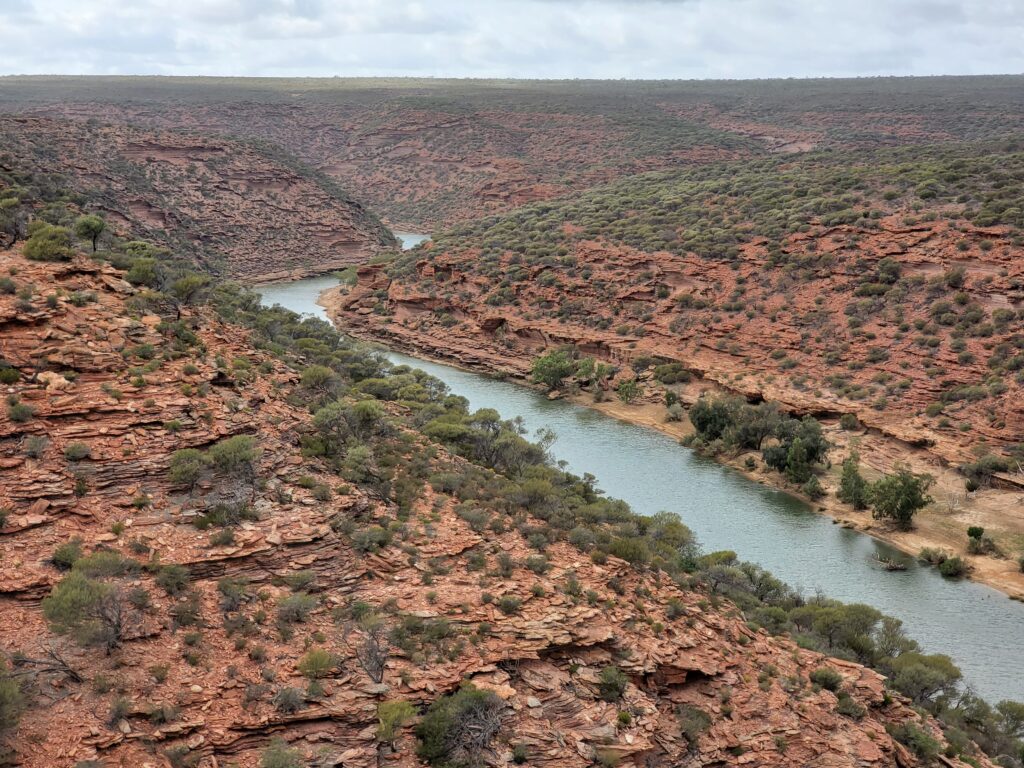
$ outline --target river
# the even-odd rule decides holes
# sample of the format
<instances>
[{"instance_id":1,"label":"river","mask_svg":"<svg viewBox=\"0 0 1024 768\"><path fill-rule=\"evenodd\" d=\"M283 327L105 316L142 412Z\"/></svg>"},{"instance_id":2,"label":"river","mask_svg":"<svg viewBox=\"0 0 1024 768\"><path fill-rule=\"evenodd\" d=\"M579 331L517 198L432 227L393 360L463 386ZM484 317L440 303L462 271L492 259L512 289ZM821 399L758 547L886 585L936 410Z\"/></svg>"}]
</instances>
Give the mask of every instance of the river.
<instances>
[{"instance_id":1,"label":"river","mask_svg":"<svg viewBox=\"0 0 1024 768\"><path fill-rule=\"evenodd\" d=\"M793 497L757 483L734 471L679 445L673 438L651 429L629 424L588 408L559 400L553 401L526 386L391 352L392 362L418 367L444 381L454 393L467 397L472 408L493 407L506 417L521 415L529 429L551 428L558 436L552 451L574 473L590 472L608 495L623 499L642 515L667 510L678 514L696 534L705 551L732 549L742 558L759 564L806 594L820 593L848 602L863 602L902 620L908 633L928 652L948 654L962 668L967 684L991 702L1006 698L1024 700L1024 657L1018 644L1024 635L1024 606L979 583L948 580L891 547L864 534L842 528ZM326 319L316 300L322 291L338 283L332 276L259 287L265 302ZM875 562L875 554L908 564L905 572L887 572ZM396 232L407 248L423 240L424 236Z\"/></svg>"}]
</instances>

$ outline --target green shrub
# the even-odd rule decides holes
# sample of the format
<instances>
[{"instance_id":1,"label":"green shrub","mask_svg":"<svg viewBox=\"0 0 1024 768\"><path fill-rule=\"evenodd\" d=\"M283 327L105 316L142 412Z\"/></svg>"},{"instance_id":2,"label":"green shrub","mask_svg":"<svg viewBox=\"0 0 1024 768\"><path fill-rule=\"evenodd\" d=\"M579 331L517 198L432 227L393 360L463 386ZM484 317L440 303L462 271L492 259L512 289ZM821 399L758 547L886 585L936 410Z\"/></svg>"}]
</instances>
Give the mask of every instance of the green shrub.
<instances>
[{"instance_id":1,"label":"green shrub","mask_svg":"<svg viewBox=\"0 0 1024 768\"><path fill-rule=\"evenodd\" d=\"M268 747L262 752L260 760L260 768L303 768L306 764L300 753L296 750L290 748L283 739L274 739Z\"/></svg>"},{"instance_id":2,"label":"green shrub","mask_svg":"<svg viewBox=\"0 0 1024 768\"><path fill-rule=\"evenodd\" d=\"M168 595L175 596L182 594L187 589L190 579L190 573L187 567L179 564L171 564L163 567L159 570L154 578L155 583L165 591Z\"/></svg>"},{"instance_id":3,"label":"green shrub","mask_svg":"<svg viewBox=\"0 0 1024 768\"><path fill-rule=\"evenodd\" d=\"M859 429L860 427L859 421L855 415L850 413L844 413L840 418L840 425L843 430L848 431L854 431Z\"/></svg>"},{"instance_id":4,"label":"green shrub","mask_svg":"<svg viewBox=\"0 0 1024 768\"><path fill-rule=\"evenodd\" d=\"M499 600L497 604L499 609L503 614L508 615L517 614L520 610L522 605L521 600L511 595L504 595Z\"/></svg>"},{"instance_id":5,"label":"green shrub","mask_svg":"<svg viewBox=\"0 0 1024 768\"><path fill-rule=\"evenodd\" d=\"M285 687L278 691L272 699L272 703L278 711L284 714L293 714L304 708L306 703L305 697L301 691L293 687Z\"/></svg>"},{"instance_id":6,"label":"green shrub","mask_svg":"<svg viewBox=\"0 0 1024 768\"><path fill-rule=\"evenodd\" d=\"M963 559L958 556L953 556L946 559L938 565L938 570L941 575L950 578L956 578L964 575L967 570L967 566Z\"/></svg>"},{"instance_id":7,"label":"green shrub","mask_svg":"<svg viewBox=\"0 0 1024 768\"><path fill-rule=\"evenodd\" d=\"M670 363L656 366L654 370L654 378L663 384L669 385L676 383L685 383L691 381L691 374L679 363Z\"/></svg>"},{"instance_id":8,"label":"green shrub","mask_svg":"<svg viewBox=\"0 0 1024 768\"><path fill-rule=\"evenodd\" d=\"M859 457L856 452L853 452L843 461L839 487L835 496L841 501L851 505L857 510L862 510L868 508L868 484L859 472Z\"/></svg>"},{"instance_id":9,"label":"green shrub","mask_svg":"<svg viewBox=\"0 0 1024 768\"><path fill-rule=\"evenodd\" d=\"M813 500L818 500L824 497L826 493L817 477L812 475L801 487L801 492L809 498Z\"/></svg>"},{"instance_id":10,"label":"green shrub","mask_svg":"<svg viewBox=\"0 0 1024 768\"><path fill-rule=\"evenodd\" d=\"M914 650L908 650L888 662L890 680L893 687L898 691L911 698L917 705L924 705L937 700L942 700L954 694L963 674L947 655L935 654L926 655Z\"/></svg>"},{"instance_id":11,"label":"green shrub","mask_svg":"<svg viewBox=\"0 0 1024 768\"><path fill-rule=\"evenodd\" d=\"M293 572L285 575L283 579L286 585L293 591L308 591L315 586L316 578L316 572L308 569Z\"/></svg>"},{"instance_id":12,"label":"green shrub","mask_svg":"<svg viewBox=\"0 0 1024 768\"><path fill-rule=\"evenodd\" d=\"M210 536L209 543L209 547L223 547L230 546L235 543L235 536L234 531L230 528L225 528L215 532Z\"/></svg>"},{"instance_id":13,"label":"green shrub","mask_svg":"<svg viewBox=\"0 0 1024 768\"><path fill-rule=\"evenodd\" d=\"M27 706L26 698L18 682L5 674L0 674L0 734L13 729L18 723Z\"/></svg>"},{"instance_id":14,"label":"green shrub","mask_svg":"<svg viewBox=\"0 0 1024 768\"><path fill-rule=\"evenodd\" d=\"M380 703L377 710L378 724L376 735L379 742L391 744L397 736L397 731L416 714L416 709L410 702L403 700L392 700Z\"/></svg>"},{"instance_id":15,"label":"green shrub","mask_svg":"<svg viewBox=\"0 0 1024 768\"><path fill-rule=\"evenodd\" d=\"M74 565L83 555L82 548L82 539L78 537L74 537L56 548L51 558L51 562L60 570L70 570Z\"/></svg>"},{"instance_id":16,"label":"green shrub","mask_svg":"<svg viewBox=\"0 0 1024 768\"><path fill-rule=\"evenodd\" d=\"M858 720L862 718L866 713L865 707L857 702L852 696L845 692L838 693L838 700L836 710L839 714Z\"/></svg>"},{"instance_id":17,"label":"green shrub","mask_svg":"<svg viewBox=\"0 0 1024 768\"><path fill-rule=\"evenodd\" d=\"M299 661L297 666L299 673L311 680L315 680L327 677L336 666L338 661L327 651L323 649L310 649Z\"/></svg>"},{"instance_id":18,"label":"green shrub","mask_svg":"<svg viewBox=\"0 0 1024 768\"><path fill-rule=\"evenodd\" d=\"M177 450L172 454L170 464L168 476L171 483L179 486L194 487L210 463L200 450L190 448Z\"/></svg>"},{"instance_id":19,"label":"green shrub","mask_svg":"<svg viewBox=\"0 0 1024 768\"><path fill-rule=\"evenodd\" d=\"M542 356L535 359L532 365L531 375L534 382L545 385L550 390L558 389L569 376L575 371L576 365L567 352L560 350Z\"/></svg>"},{"instance_id":20,"label":"green shrub","mask_svg":"<svg viewBox=\"0 0 1024 768\"><path fill-rule=\"evenodd\" d=\"M101 549L86 556L80 557L73 566L73 570L91 578L107 578L137 573L141 568L140 564L134 559L125 557L115 550Z\"/></svg>"},{"instance_id":21,"label":"green shrub","mask_svg":"<svg viewBox=\"0 0 1024 768\"><path fill-rule=\"evenodd\" d=\"M43 613L55 633L70 635L82 646L103 646L108 652L120 644L128 617L123 605L123 596L115 586L89 578L73 569L51 592L42 602Z\"/></svg>"},{"instance_id":22,"label":"green shrub","mask_svg":"<svg viewBox=\"0 0 1024 768\"><path fill-rule=\"evenodd\" d=\"M7 410L7 416L12 422L19 423L23 423L28 421L35 415L35 409L31 406L18 402L8 403Z\"/></svg>"},{"instance_id":23,"label":"green shrub","mask_svg":"<svg viewBox=\"0 0 1024 768\"><path fill-rule=\"evenodd\" d=\"M810 681L821 687L833 692L837 691L844 681L842 675L833 669L828 667L819 667L811 672L809 676Z\"/></svg>"},{"instance_id":24,"label":"green shrub","mask_svg":"<svg viewBox=\"0 0 1024 768\"><path fill-rule=\"evenodd\" d=\"M376 552L390 544L391 540L391 533L386 529L377 525L372 525L366 528L358 530L352 534L352 544L353 548L360 552L369 553Z\"/></svg>"},{"instance_id":25,"label":"green shrub","mask_svg":"<svg viewBox=\"0 0 1024 768\"><path fill-rule=\"evenodd\" d=\"M601 671L599 675L598 690L600 698L606 701L613 702L619 700L625 692L629 682L628 676L615 666L606 666Z\"/></svg>"},{"instance_id":26,"label":"green shrub","mask_svg":"<svg viewBox=\"0 0 1024 768\"><path fill-rule=\"evenodd\" d=\"M23 254L27 259L35 261L65 261L70 259L74 253L72 246L71 233L67 228L52 225L37 219L30 227L30 236L24 246Z\"/></svg>"},{"instance_id":27,"label":"green shrub","mask_svg":"<svg viewBox=\"0 0 1024 768\"><path fill-rule=\"evenodd\" d=\"M913 723L906 723L899 726L888 726L887 728L892 736L911 750L915 755L923 760L932 761L937 757L941 748L941 744L936 739Z\"/></svg>"},{"instance_id":28,"label":"green shrub","mask_svg":"<svg viewBox=\"0 0 1024 768\"><path fill-rule=\"evenodd\" d=\"M640 395L640 389L636 379L623 379L616 387L616 393L620 401L627 404L631 403Z\"/></svg>"},{"instance_id":29,"label":"green shrub","mask_svg":"<svg viewBox=\"0 0 1024 768\"><path fill-rule=\"evenodd\" d=\"M689 745L693 747L697 744L700 736L711 724L711 717L701 709L688 705L683 705L676 711L682 735L686 738Z\"/></svg>"},{"instance_id":30,"label":"green shrub","mask_svg":"<svg viewBox=\"0 0 1024 768\"><path fill-rule=\"evenodd\" d=\"M284 598L277 605L277 620L287 624L304 622L312 611L317 605L316 597L303 593L298 593Z\"/></svg>"},{"instance_id":31,"label":"green shrub","mask_svg":"<svg viewBox=\"0 0 1024 768\"><path fill-rule=\"evenodd\" d=\"M208 458L219 471L229 474L245 472L251 472L259 453L255 438L250 435L236 435L220 441L211 447L207 453Z\"/></svg>"},{"instance_id":32,"label":"green shrub","mask_svg":"<svg viewBox=\"0 0 1024 768\"><path fill-rule=\"evenodd\" d=\"M504 704L494 692L478 689L471 684L465 682L456 693L438 698L428 709L415 729L419 742L417 755L435 766L456 765L479 766L482 752L488 747L501 726L501 717Z\"/></svg>"}]
</instances>

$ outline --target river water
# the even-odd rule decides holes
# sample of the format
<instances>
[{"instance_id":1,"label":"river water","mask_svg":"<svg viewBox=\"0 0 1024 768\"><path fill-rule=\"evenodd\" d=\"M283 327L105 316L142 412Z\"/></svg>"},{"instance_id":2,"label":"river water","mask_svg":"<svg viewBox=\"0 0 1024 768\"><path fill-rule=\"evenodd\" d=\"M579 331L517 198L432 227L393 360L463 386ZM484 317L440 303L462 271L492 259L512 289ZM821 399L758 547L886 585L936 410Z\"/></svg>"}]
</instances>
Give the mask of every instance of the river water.
<instances>
[{"instance_id":1,"label":"river water","mask_svg":"<svg viewBox=\"0 0 1024 768\"><path fill-rule=\"evenodd\" d=\"M559 436L551 452L577 475L589 471L608 495L626 500L641 515L667 510L678 514L697 536L705 551L728 549L764 567L806 594L821 593L844 601L866 603L903 620L906 630L928 652L949 654L962 669L967 683L979 694L993 702L1006 698L1024 700L1024 606L985 586L966 581L949 581L894 549L863 534L841 528L793 497L752 481L741 474L680 446L672 437L563 401L551 401L526 386L391 352L392 362L418 367L444 381L454 393L467 397L472 408L496 408L504 417L522 416L530 431L548 427ZM326 319L316 300L322 291L338 283L332 276L259 287L265 302ZM875 555L907 563L905 572L887 572L877 564ZM396 232L408 248L427 237Z\"/></svg>"}]
</instances>

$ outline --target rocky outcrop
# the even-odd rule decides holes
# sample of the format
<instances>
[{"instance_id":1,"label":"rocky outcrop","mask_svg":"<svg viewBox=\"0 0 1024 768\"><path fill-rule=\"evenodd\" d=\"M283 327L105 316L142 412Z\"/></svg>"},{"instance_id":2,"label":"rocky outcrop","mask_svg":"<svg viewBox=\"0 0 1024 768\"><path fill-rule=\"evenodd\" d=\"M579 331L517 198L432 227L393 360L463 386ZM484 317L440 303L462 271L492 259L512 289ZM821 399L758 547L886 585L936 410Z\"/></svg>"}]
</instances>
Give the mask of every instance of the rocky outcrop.
<instances>
[{"instance_id":1,"label":"rocky outcrop","mask_svg":"<svg viewBox=\"0 0 1024 768\"><path fill-rule=\"evenodd\" d=\"M594 764L646 765L913 766L919 762L885 730L910 721L941 740L941 732L867 669L801 649L789 640L752 630L731 607L614 558L597 564L564 542L550 545L546 572L531 572L522 565L532 550L514 528L476 533L456 512L453 500L425 488L394 543L374 553L356 551L346 530L389 519L394 510L370 490L355 485L314 498L314 487L335 487L338 479L317 459L304 457L299 442L311 419L296 388L297 372L252 345L245 331L225 325L205 309L190 310L183 319L196 340L183 348L162 318L130 308L133 290L114 269L81 258L68 265L31 263L10 251L0 254L0 268L26 285L46 286L57 299L0 297L0 356L21 375L6 393L32 412L0 421L0 507L9 511L0 534L0 648L39 660L52 648L69 666L38 674L32 703L10 740L25 768L67 768L95 758L110 766L162 766L168 749L204 768L232 765L254 768L271 738L284 738L312 765L417 765L410 722L390 747L375 739L377 704L400 698L422 707L466 680L496 693L504 703L501 729L485 759L491 765L511 764L513 745L526 751L529 763L564 768ZM55 548L76 536L86 553L102 547L148 564L125 578L138 610L122 645L107 656L50 633L38 601L64 576L51 561ZM236 527L232 539L215 541L195 523L199 508L231 492L232 479L201 480L191 492L169 482L171 453L243 434L259 436L251 503L257 514ZM380 683L373 683L355 659L362 634L343 620L355 602L388 607L388 622L409 616L437 628L415 648L392 647ZM306 687L296 664L310 646L326 648L337 662L302 708L293 711L271 703L276 691ZM307 618L286 634L266 619L291 592L288 579L300 571L314 604ZM842 714L835 694L810 685L807 675L821 666L834 668L863 717ZM247 597L239 614L224 611L218 582L226 576L245 586ZM162 589L153 577L173 563L188 568L188 590ZM626 673L620 696L602 696L599 674L610 665ZM518 598L520 610L502 612L483 592ZM499 554L512 556L513 568L490 568ZM434 446L438 460L458 461Z\"/></svg>"}]
</instances>

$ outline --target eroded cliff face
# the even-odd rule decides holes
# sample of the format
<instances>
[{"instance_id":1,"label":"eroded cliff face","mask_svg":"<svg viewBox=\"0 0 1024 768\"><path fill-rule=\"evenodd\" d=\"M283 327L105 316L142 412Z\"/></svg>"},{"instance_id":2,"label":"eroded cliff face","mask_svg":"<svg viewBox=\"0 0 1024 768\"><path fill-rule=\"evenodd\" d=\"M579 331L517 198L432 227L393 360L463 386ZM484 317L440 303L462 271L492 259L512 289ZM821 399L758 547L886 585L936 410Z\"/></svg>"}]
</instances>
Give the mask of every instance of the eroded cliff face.
<instances>
[{"instance_id":1,"label":"eroded cliff face","mask_svg":"<svg viewBox=\"0 0 1024 768\"><path fill-rule=\"evenodd\" d=\"M280 146L331 176L396 226L428 231L537 200L555 198L641 171L696 166L710 162L823 149L863 149L1016 135L1021 130L1020 80L1014 77L898 78L859 80L655 82L473 81L356 79L58 78L10 77L1 84L0 109L9 111L259 139Z\"/></svg>"},{"instance_id":2,"label":"eroded cliff face","mask_svg":"<svg viewBox=\"0 0 1024 768\"><path fill-rule=\"evenodd\" d=\"M965 556L979 579L1014 596L1024 592L1024 580L1015 558L1024 521L1018 500L1023 479L1015 464L995 475L993 487L967 494L958 468L987 453L1013 450L1024 434L1024 392L1019 371L1024 272L1014 236L1002 227L978 228L966 222L926 222L909 225L898 215L882 218L877 230L865 231L846 225L817 228L787 237L781 251L795 268L778 269L761 238L741 247L737 264L664 252L646 252L598 240L576 240L565 259L526 266L518 254L471 247L458 253L427 246L397 268L363 267L353 288L338 287L324 298L331 316L350 333L471 368L528 379L534 359L564 345L618 368L602 395L613 400L615 382L636 377L640 390L638 405L615 407L612 415L645 423L663 419L667 389L688 405L704 394L739 394L751 401L774 400L788 410L822 419L833 445L832 468L820 478L830 497L818 505L838 520L886 539L912 555L933 547ZM920 516L914 532L895 531L835 500L840 461L853 450L871 473L890 472L900 464L935 477L934 506ZM964 530L978 524L998 540L1003 555L976 558L965 550ZM687 383L664 384L655 378L655 366L675 362L694 377ZM887 268L899 270L905 288L885 299L876 273ZM862 426L851 432L840 427L841 414L854 414ZM782 477L765 470L757 473L760 480L784 486ZM963 317L976 323L964 332Z\"/></svg>"},{"instance_id":3,"label":"eroded cliff face","mask_svg":"<svg viewBox=\"0 0 1024 768\"><path fill-rule=\"evenodd\" d=\"M401 729L392 749L375 738L378 703L401 698L422 707L467 679L503 700L501 731L484 757L492 765L512 764L512 744L525 746L528 765L586 766L598 759L621 765L914 766L917 761L885 728L911 722L941 740L941 733L867 669L800 649L788 640L752 631L733 608L698 589L686 591L613 557L598 565L564 542L550 545L544 573L523 567L531 550L514 527L477 531L456 512L455 500L426 486L401 526L394 505L366 486L340 484L320 459L304 457L299 440L311 427L297 372L254 346L243 329L224 324L205 308L184 308L181 319L153 314L119 272L82 257L58 265L28 262L16 251L0 252L0 271L35 294L0 295L0 355L20 376L5 387L9 400L31 409L0 420L0 507L9 511L0 534L0 645L32 679L30 706L9 740L26 768L64 768L89 759L124 767L167 765L166 749L189 765L254 767L272 737L288 740L312 766L416 765L411 722ZM107 549L139 564L106 580L129 596L122 642L107 655L51 633L39 603L65 575L51 562L55 549L77 536L85 554ZM237 435L253 435L260 449L248 480L237 473L201 477L191 490L172 483L167 470L175 450L211 447ZM347 621L358 602L381 607L387 626L420 627L388 651L380 682L373 682L356 657L366 633ZM317 692L292 712L274 703L282 689L307 687L296 665L309 648L326 648L336 659ZM255 514L236 525L232 539L214 539L197 525L200 513L243 493ZM865 710L861 718L838 712L836 694L809 684L808 675L823 666L840 674L844 694ZM599 672L611 664L628 675L620 700L600 696ZM394 532L395 542L382 548L355 547L359 532L377 524ZM308 595L308 614L282 628L281 607L296 595ZM461 462L434 445L431 462L455 472ZM409 452L428 455L424 436L410 433ZM173 564L188 569L177 587L165 577ZM522 608L502 612L502 596L515 596Z\"/></svg>"},{"instance_id":4,"label":"eroded cliff face","mask_svg":"<svg viewBox=\"0 0 1024 768\"><path fill-rule=\"evenodd\" d=\"M119 104L85 103L56 105L32 111L71 119L149 125L158 130L185 129L205 135L231 135L259 139L283 147L357 194L366 206L400 227L430 230L594 186L625 175L668 167L740 158L759 150L759 145L725 132L707 131L708 135L667 150L654 152L643 147L635 130L612 117L546 108L537 109L473 104L471 100L454 108L437 109L385 98L382 103L323 104L313 101L291 104L239 102L180 106L168 102L151 108Z\"/></svg>"},{"instance_id":5,"label":"eroded cliff face","mask_svg":"<svg viewBox=\"0 0 1024 768\"><path fill-rule=\"evenodd\" d=\"M359 263L396 244L387 228L327 178L306 169L281 151L227 139L75 121L5 117L0 122L5 152L40 171L69 176L75 188L87 196L115 229L140 233L227 276L257 282L322 273Z\"/></svg>"},{"instance_id":6,"label":"eroded cliff face","mask_svg":"<svg viewBox=\"0 0 1024 768\"><path fill-rule=\"evenodd\" d=\"M883 219L877 232L865 232L843 225L789 237L783 251L806 260L800 274L772 270L763 239L742 247L740 265L592 241L575 243L571 269L557 264L535 265L511 285L508 300L486 301L497 291L494 279L479 270L476 250L457 255L426 249L410 274L391 280L382 266L363 267L351 292L339 289L329 302L345 325L467 364L525 376L536 356L559 345L572 344L582 353L623 367L641 358L680 363L707 385L777 402L796 412L823 415L855 414L862 423L955 465L971 459L971 447L983 441L995 446L1013 443L1024 433L1024 396L1012 374L1002 377L1004 385L947 405L944 418L924 411L952 387L985 386L1001 347L1011 355L1021 322L1012 318L1024 301L1024 266L1006 229L930 223L906 226L895 216ZM879 300L861 289L884 259L896 260L902 275L918 285L894 300ZM1009 310L1010 321L992 324L978 334L954 334L952 325L969 310L986 319L999 310ZM924 283L947 273L958 273L957 286L930 294ZM497 270L506 275L522 266L506 253Z\"/></svg>"}]
</instances>

